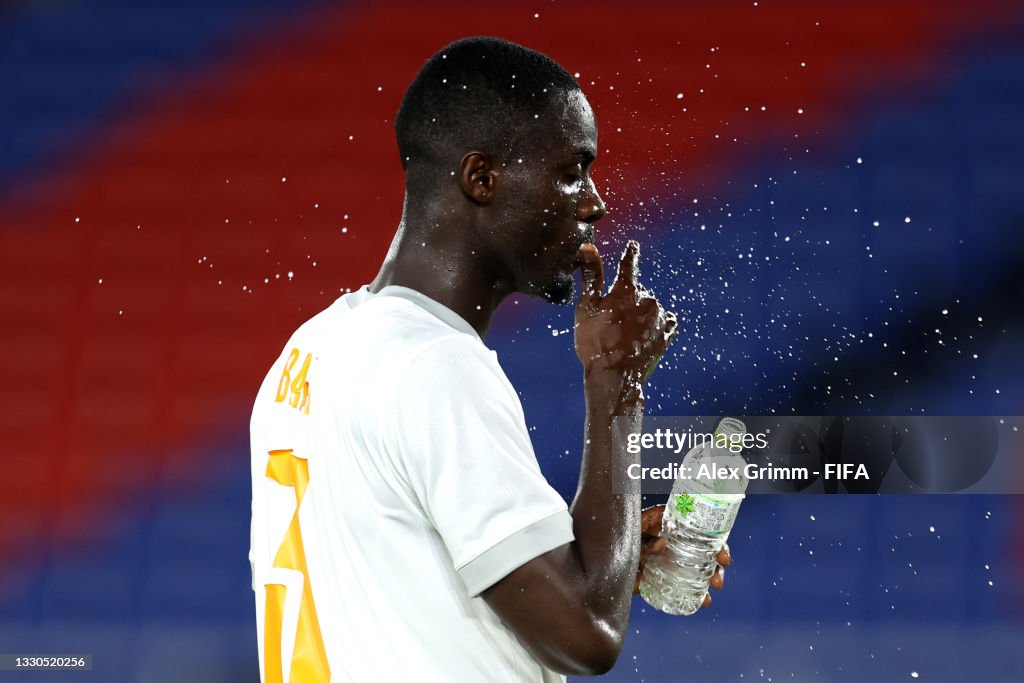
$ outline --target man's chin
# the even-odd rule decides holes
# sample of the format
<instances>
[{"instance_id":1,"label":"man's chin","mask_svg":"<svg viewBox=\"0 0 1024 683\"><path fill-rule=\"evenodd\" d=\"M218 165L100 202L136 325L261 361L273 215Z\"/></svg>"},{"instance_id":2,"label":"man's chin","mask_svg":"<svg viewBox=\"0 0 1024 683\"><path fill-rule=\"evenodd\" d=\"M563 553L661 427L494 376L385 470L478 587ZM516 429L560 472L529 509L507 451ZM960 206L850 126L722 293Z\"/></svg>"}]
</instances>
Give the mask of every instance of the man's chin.
<instances>
[{"instance_id":1,"label":"man's chin","mask_svg":"<svg viewBox=\"0 0 1024 683\"><path fill-rule=\"evenodd\" d=\"M575 282L571 274L560 275L554 280L547 283L545 287L532 295L554 304L565 305L570 304L574 301L575 295Z\"/></svg>"}]
</instances>

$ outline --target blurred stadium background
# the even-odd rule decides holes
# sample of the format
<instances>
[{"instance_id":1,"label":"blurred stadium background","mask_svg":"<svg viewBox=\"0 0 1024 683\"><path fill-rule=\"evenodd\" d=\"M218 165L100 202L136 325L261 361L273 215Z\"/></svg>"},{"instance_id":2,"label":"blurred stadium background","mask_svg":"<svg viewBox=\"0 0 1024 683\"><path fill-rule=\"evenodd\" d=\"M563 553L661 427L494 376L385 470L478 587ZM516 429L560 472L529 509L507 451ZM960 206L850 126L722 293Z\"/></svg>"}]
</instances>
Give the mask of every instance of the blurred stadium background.
<instances>
[{"instance_id":1,"label":"blurred stadium background","mask_svg":"<svg viewBox=\"0 0 1024 683\"><path fill-rule=\"evenodd\" d=\"M605 253L615 255L627 235L642 239L645 280L685 318L677 347L655 379L650 408L659 414L1024 414L1024 331L1020 267L1024 251L1024 17L1020 2L808 2L791 0L620 6L602 2L436 3L185 0L167 3L0 1L0 412L4 473L0 480L0 653L95 653L95 669L67 680L233 682L259 679L247 552L249 515L247 415L264 371L295 325L375 274L400 215L402 179L390 125L404 88L425 58L452 38L481 33L503 36L549 53L578 75L598 114L601 156L594 170L612 213L598 229ZM1024 634L1024 506L1017 496L761 496L747 500L731 542L736 560L725 592L698 618L668 618L634 604L633 633L610 680L1019 680ZM579 374L569 335L571 311L522 299L505 304L488 339L521 395L543 469L567 498L575 487L582 416Z\"/></svg>"}]
</instances>

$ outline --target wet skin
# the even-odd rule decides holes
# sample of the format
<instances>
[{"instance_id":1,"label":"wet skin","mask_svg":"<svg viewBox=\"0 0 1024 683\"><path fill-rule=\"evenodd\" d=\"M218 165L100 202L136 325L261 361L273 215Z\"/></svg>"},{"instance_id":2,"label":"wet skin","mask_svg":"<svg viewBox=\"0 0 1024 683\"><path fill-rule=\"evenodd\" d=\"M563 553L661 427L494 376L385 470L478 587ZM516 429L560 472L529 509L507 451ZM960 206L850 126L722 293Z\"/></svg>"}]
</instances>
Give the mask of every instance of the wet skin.
<instances>
[{"instance_id":1,"label":"wet skin","mask_svg":"<svg viewBox=\"0 0 1024 683\"><path fill-rule=\"evenodd\" d=\"M592 111L583 94L577 91L554 101L542 117L519 128L508 142L511 152L498 153L478 148L452 154L450 170L440 169L442 182L418 191L408 186L402 220L381 271L369 288L374 292L391 283L414 287L460 314L484 337L494 311L507 295L518 292L560 303L570 303L574 294L573 271L578 268L578 247L593 240L593 224L607 213L588 171L597 153L597 131Z\"/></svg>"}]
</instances>

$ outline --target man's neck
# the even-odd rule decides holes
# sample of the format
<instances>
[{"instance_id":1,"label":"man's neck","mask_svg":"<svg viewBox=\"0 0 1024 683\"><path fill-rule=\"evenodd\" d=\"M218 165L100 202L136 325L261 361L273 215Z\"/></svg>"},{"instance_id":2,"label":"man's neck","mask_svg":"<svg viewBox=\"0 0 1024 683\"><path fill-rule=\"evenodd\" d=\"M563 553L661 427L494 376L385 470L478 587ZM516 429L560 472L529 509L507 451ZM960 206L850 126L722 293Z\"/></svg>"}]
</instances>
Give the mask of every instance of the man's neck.
<instances>
[{"instance_id":1,"label":"man's neck","mask_svg":"<svg viewBox=\"0 0 1024 683\"><path fill-rule=\"evenodd\" d=\"M440 239L423 237L423 232L410 229L404 219L377 276L369 286L370 291L376 293L386 286L399 285L418 291L450 309L467 321L477 332L482 340L485 336L495 310L504 298L512 291L511 282L489 275L481 254L475 254L467 246ZM434 234L446 234L442 228Z\"/></svg>"}]
</instances>

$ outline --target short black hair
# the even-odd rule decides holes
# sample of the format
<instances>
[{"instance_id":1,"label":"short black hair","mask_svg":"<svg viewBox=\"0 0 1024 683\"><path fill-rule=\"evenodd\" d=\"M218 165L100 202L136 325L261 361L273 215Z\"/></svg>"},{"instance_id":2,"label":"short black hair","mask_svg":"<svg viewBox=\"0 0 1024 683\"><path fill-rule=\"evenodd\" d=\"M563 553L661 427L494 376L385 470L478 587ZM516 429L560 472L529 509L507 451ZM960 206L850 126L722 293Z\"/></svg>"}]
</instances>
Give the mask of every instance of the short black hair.
<instances>
[{"instance_id":1,"label":"short black hair","mask_svg":"<svg viewBox=\"0 0 1024 683\"><path fill-rule=\"evenodd\" d=\"M403 167L408 170L411 163L426 162L432 165L444 162L448 156L474 146L497 148L506 145L517 124L530 122L548 106L555 95L579 90L579 85L570 73L548 56L515 43L495 37L479 36L458 40L441 49L426 62L406 91L395 120L396 137Z\"/></svg>"}]
</instances>

